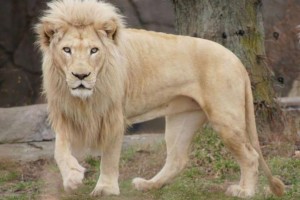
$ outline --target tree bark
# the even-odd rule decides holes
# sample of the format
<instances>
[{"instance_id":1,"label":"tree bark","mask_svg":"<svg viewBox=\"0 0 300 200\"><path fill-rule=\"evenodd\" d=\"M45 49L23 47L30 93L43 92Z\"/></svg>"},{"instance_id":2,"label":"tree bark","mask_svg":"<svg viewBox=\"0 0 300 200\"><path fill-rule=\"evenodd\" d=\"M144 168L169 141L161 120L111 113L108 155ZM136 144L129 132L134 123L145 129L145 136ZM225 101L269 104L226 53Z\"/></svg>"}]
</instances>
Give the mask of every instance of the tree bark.
<instances>
[{"instance_id":1,"label":"tree bark","mask_svg":"<svg viewBox=\"0 0 300 200\"><path fill-rule=\"evenodd\" d=\"M263 124L270 124L274 128L277 123L282 121L280 115L281 111L274 100L275 94L272 85L272 71L268 68L266 60L264 42L264 33L263 20L261 8L262 4L261 0L177 0L173 0L176 18L176 29L179 34L208 39L219 43L226 47L236 54L241 60L246 68L250 76L256 108L257 122L261 128ZM276 126L277 131L282 131L284 125L280 123L280 127Z\"/></svg>"}]
</instances>

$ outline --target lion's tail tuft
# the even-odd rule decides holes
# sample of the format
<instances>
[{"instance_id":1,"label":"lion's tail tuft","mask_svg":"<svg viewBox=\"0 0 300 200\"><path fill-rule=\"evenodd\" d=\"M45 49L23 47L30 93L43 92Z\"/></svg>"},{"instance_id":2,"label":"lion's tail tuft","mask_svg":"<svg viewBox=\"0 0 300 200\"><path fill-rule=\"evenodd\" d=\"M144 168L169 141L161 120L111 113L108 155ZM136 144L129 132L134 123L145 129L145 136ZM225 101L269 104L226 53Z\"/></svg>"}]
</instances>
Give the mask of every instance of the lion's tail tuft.
<instances>
[{"instance_id":1,"label":"lion's tail tuft","mask_svg":"<svg viewBox=\"0 0 300 200\"><path fill-rule=\"evenodd\" d=\"M269 181L270 188L273 193L277 196L279 197L283 195L285 190L284 187L284 186L283 182L279 179L275 177L271 177L273 178Z\"/></svg>"},{"instance_id":2,"label":"lion's tail tuft","mask_svg":"<svg viewBox=\"0 0 300 200\"><path fill-rule=\"evenodd\" d=\"M269 168L267 164L262 156L260 149L259 150L259 163L265 174L267 178L269 183L270 189L275 195L279 197L283 195L285 190L285 187L282 181L279 179L273 176L272 173Z\"/></svg>"}]
</instances>

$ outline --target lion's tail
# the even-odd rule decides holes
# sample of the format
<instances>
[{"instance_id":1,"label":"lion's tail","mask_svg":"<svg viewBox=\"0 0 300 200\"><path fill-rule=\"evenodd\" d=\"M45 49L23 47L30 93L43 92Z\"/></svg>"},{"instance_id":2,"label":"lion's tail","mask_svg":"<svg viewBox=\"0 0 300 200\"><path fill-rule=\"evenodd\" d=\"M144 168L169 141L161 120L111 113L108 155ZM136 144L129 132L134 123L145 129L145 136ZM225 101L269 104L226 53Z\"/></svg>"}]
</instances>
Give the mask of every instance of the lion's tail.
<instances>
[{"instance_id":1,"label":"lion's tail","mask_svg":"<svg viewBox=\"0 0 300 200\"><path fill-rule=\"evenodd\" d=\"M253 100L250 81L248 78L246 86L246 106L245 104L246 110L246 115L247 127L247 131L250 141L250 142L255 149L259 155L259 164L262 168L268 180L270 187L271 191L277 196L282 196L284 193L284 186L283 182L279 179L273 176L271 171L263 157L259 143L256 126L255 122L255 118Z\"/></svg>"}]
</instances>

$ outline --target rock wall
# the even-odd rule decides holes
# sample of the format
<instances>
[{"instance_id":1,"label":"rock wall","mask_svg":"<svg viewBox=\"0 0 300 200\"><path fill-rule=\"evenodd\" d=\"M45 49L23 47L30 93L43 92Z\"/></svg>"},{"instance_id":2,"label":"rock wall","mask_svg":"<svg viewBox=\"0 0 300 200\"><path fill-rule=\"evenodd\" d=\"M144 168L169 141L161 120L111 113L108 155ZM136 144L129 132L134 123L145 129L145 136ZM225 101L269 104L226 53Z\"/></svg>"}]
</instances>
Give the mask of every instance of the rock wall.
<instances>
[{"instance_id":1,"label":"rock wall","mask_svg":"<svg viewBox=\"0 0 300 200\"><path fill-rule=\"evenodd\" d=\"M1 1L0 12L0 19L1 23L0 30L0 107L8 107L34 104L44 102L40 96L41 80L41 69L40 56L38 51L34 46L35 37L32 28L37 19L46 4L47 0L28 0L8 1ZM266 32L266 45L270 66L274 69L276 82L275 87L279 95L287 95L291 87L293 82L299 75L300 49L296 35L296 25L300 24L300 1L296 0L263 0ZM125 16L129 27L139 28L170 33L174 33L174 18L172 0L110 0L110 2L116 5Z\"/></svg>"},{"instance_id":2,"label":"rock wall","mask_svg":"<svg viewBox=\"0 0 300 200\"><path fill-rule=\"evenodd\" d=\"M7 107L21 105L26 105L35 103L39 97L41 81L40 76L41 76L40 57L36 48L34 48L34 36L32 28L38 14L45 4L45 1L41 0L24 0L20 1L1 1L0 12L0 19L1 23L0 32L0 107Z\"/></svg>"},{"instance_id":3,"label":"rock wall","mask_svg":"<svg viewBox=\"0 0 300 200\"><path fill-rule=\"evenodd\" d=\"M54 138L54 134L50 127L48 123L47 116L47 108L46 104L37 104L39 105L24 106L20 107L4 108L0 108L0 144L5 143L14 143L35 142L39 142L53 140Z\"/></svg>"}]
</instances>

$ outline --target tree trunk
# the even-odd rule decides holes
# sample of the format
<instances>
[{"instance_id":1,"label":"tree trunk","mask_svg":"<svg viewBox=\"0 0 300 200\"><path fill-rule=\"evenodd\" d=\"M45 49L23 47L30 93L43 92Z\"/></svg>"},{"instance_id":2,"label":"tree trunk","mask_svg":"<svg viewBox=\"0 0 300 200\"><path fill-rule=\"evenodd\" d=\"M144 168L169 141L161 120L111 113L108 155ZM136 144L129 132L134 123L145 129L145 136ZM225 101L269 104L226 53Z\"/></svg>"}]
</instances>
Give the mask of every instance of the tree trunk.
<instances>
[{"instance_id":1,"label":"tree trunk","mask_svg":"<svg viewBox=\"0 0 300 200\"><path fill-rule=\"evenodd\" d=\"M275 95L272 86L272 72L268 69L266 61L264 42L264 33L263 20L261 8L262 4L260 0L178 0L173 0L175 8L176 22L176 27L179 34L208 39L219 43L231 50L240 58L247 70L250 76L255 102L257 120L259 127L266 123L271 125L271 129L278 121L282 122L279 108L274 100ZM279 123L282 131L283 125ZM280 131L277 126L275 131Z\"/></svg>"}]
</instances>

